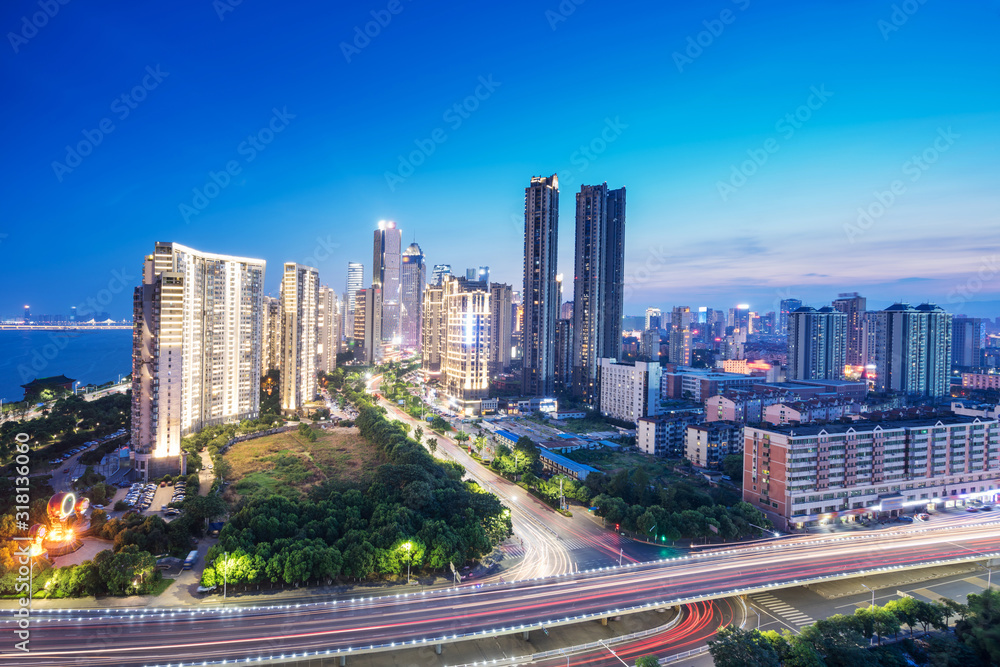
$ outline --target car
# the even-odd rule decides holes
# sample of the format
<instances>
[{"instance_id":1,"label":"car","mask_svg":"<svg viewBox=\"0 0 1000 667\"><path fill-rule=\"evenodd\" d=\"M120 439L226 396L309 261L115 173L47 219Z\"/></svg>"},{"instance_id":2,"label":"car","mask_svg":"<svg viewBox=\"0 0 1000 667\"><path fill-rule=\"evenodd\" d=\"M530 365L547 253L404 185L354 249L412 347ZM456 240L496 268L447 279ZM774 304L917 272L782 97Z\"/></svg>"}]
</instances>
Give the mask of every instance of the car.
<instances>
[{"instance_id":1,"label":"car","mask_svg":"<svg viewBox=\"0 0 1000 667\"><path fill-rule=\"evenodd\" d=\"M69 472L69 468L64 468L62 472L64 473L68 473Z\"/></svg>"},{"instance_id":2,"label":"car","mask_svg":"<svg viewBox=\"0 0 1000 667\"><path fill-rule=\"evenodd\" d=\"M927 521L930 519L930 515L927 513L919 513L921 514L917 514L915 518L922 521Z\"/></svg>"},{"instance_id":3,"label":"car","mask_svg":"<svg viewBox=\"0 0 1000 667\"><path fill-rule=\"evenodd\" d=\"M104 505L97 504L92 506L94 509L98 509L102 510L106 508L105 507Z\"/></svg>"},{"instance_id":4,"label":"car","mask_svg":"<svg viewBox=\"0 0 1000 667\"><path fill-rule=\"evenodd\" d=\"M982 511L986 512L993 511L993 506L988 505L984 505L979 508Z\"/></svg>"},{"instance_id":5,"label":"car","mask_svg":"<svg viewBox=\"0 0 1000 667\"><path fill-rule=\"evenodd\" d=\"M908 523L913 523L914 521L913 517L907 516L902 516L902 515L897 517L897 521L899 522Z\"/></svg>"},{"instance_id":6,"label":"car","mask_svg":"<svg viewBox=\"0 0 1000 667\"><path fill-rule=\"evenodd\" d=\"M969 506L965 508L965 512L970 513L976 513L980 510L978 508L970 506Z\"/></svg>"}]
</instances>

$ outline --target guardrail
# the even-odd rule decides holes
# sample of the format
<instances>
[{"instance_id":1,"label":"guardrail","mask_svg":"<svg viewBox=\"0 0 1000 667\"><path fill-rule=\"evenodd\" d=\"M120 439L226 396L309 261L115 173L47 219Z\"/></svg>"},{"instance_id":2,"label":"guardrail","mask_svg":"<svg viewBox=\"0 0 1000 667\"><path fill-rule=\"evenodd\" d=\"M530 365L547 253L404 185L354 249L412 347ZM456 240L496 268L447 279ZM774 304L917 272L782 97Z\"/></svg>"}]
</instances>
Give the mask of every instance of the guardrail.
<instances>
[{"instance_id":1,"label":"guardrail","mask_svg":"<svg viewBox=\"0 0 1000 667\"><path fill-rule=\"evenodd\" d=\"M1000 557L1000 551L951 558L855 571L726 590L624 607L533 623L500 627L413 640L333 649L306 651L245 659L258 664L279 664L381 652L403 650L526 632L652 610L667 607L776 590L842 579L862 577L881 573L977 561ZM148 608L135 609L131 618L160 617L164 615ZM270 609L288 609L309 606L339 604L335 602L326 602L271 606ZM245 661L231 658L223 660L205 661L201 665L218 665ZM209 609L176 611L171 614L205 614ZM226 607L219 610L233 615L241 609ZM510 585L517 582L487 584L487 587ZM411 594L395 595L395 598L408 598ZM427 596L425 591L412 597ZM444 589L450 592L458 588ZM150 665L146 667L164 667ZM79 610L71 610L79 614Z\"/></svg>"}]
</instances>

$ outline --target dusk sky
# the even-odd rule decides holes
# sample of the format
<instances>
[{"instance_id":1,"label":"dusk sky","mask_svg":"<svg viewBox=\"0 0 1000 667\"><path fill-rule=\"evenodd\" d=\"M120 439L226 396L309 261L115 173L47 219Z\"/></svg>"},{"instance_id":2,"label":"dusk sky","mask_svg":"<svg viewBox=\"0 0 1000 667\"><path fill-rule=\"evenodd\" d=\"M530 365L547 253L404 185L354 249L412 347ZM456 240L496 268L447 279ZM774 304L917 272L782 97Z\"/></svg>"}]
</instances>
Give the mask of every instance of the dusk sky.
<instances>
[{"instance_id":1,"label":"dusk sky","mask_svg":"<svg viewBox=\"0 0 1000 667\"><path fill-rule=\"evenodd\" d=\"M143 258L157 241L176 241L201 250L267 259L267 291L277 293L281 262L293 260L318 267L323 282L344 291L347 261L372 262L372 231L380 219L396 220L406 244L416 239L430 263L491 267L493 279L521 287L524 189L532 177L558 174L561 186L560 271L573 277L574 194L583 183L627 187L626 314L675 305L727 308L741 301L764 313L789 296L819 307L845 291L860 291L874 308L899 300L935 301L953 313L1000 316L1000 86L1000 3L996 0L873 0L665 2L579 2L426 3L404 0L346 3L183 0L104 5L68 0L36 30L29 17L43 11L37 1L13 0L0 9L5 213L0 228L1 317L16 316L27 302L35 313L68 313L70 306L100 298L113 317L128 317Z\"/></svg>"}]
</instances>

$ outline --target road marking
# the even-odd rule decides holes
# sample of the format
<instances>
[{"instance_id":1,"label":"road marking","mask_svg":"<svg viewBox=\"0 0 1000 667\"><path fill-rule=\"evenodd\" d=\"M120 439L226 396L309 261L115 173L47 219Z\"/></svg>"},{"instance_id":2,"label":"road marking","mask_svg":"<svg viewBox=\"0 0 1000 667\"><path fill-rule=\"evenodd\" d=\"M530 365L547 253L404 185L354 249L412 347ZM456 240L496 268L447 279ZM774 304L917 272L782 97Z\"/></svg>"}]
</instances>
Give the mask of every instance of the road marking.
<instances>
[{"instance_id":1,"label":"road marking","mask_svg":"<svg viewBox=\"0 0 1000 667\"><path fill-rule=\"evenodd\" d=\"M751 599L763 607L800 627L811 624L815 621L812 617L768 593L760 593L751 596Z\"/></svg>"},{"instance_id":2,"label":"road marking","mask_svg":"<svg viewBox=\"0 0 1000 667\"><path fill-rule=\"evenodd\" d=\"M962 580L969 583L984 589L987 587L987 580L980 577L975 576L971 576L963 579Z\"/></svg>"},{"instance_id":3,"label":"road marking","mask_svg":"<svg viewBox=\"0 0 1000 667\"><path fill-rule=\"evenodd\" d=\"M928 588L918 588L908 592L919 595L933 602L945 598L934 591L932 591Z\"/></svg>"}]
</instances>

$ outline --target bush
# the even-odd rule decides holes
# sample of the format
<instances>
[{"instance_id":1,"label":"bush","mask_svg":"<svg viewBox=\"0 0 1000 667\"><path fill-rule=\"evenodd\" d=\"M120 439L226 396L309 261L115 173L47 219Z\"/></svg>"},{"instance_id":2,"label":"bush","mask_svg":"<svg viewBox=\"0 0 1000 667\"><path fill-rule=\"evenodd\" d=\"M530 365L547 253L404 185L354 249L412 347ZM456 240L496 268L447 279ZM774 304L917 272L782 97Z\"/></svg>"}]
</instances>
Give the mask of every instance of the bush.
<instances>
[{"instance_id":1,"label":"bush","mask_svg":"<svg viewBox=\"0 0 1000 667\"><path fill-rule=\"evenodd\" d=\"M115 503L113 510L119 512L128 510L128 506L124 500L120 500Z\"/></svg>"}]
</instances>

